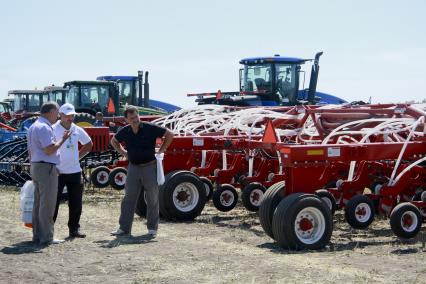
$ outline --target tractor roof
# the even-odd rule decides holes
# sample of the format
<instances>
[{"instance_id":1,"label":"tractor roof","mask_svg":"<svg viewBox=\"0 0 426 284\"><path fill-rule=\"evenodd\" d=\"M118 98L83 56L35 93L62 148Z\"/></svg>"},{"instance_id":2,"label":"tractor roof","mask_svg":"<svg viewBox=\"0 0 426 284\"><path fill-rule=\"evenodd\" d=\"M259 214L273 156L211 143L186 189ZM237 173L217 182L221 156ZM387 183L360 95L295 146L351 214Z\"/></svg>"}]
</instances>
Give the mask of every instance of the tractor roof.
<instances>
[{"instance_id":1,"label":"tractor roof","mask_svg":"<svg viewBox=\"0 0 426 284\"><path fill-rule=\"evenodd\" d=\"M136 76L100 76L96 78L97 80L108 81L134 81L138 80L138 77Z\"/></svg>"},{"instance_id":2,"label":"tractor roof","mask_svg":"<svg viewBox=\"0 0 426 284\"><path fill-rule=\"evenodd\" d=\"M69 89L57 86L47 86L43 89L46 91L65 91Z\"/></svg>"},{"instance_id":3,"label":"tractor roof","mask_svg":"<svg viewBox=\"0 0 426 284\"><path fill-rule=\"evenodd\" d=\"M9 92L8 90L8 95L19 94L41 94L46 93L45 91L41 90L10 90Z\"/></svg>"},{"instance_id":4,"label":"tractor roof","mask_svg":"<svg viewBox=\"0 0 426 284\"><path fill-rule=\"evenodd\" d=\"M252 65L263 63L286 63L299 64L303 64L307 61L309 61L312 59L305 59L290 57L273 56L271 57L259 57L247 58L240 60L239 64Z\"/></svg>"},{"instance_id":5,"label":"tractor roof","mask_svg":"<svg viewBox=\"0 0 426 284\"><path fill-rule=\"evenodd\" d=\"M83 81L76 80L72 81L66 82L65 81L64 86L71 85L104 85L108 86L115 85L115 83L114 82L106 81Z\"/></svg>"}]
</instances>

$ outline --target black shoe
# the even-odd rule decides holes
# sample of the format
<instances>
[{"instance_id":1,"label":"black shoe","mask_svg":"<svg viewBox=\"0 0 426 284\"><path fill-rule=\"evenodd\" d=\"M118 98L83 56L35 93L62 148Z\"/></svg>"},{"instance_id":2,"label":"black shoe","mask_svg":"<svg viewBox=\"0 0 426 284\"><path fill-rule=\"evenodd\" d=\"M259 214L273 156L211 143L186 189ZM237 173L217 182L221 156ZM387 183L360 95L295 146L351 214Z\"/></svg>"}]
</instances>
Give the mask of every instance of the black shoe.
<instances>
[{"instance_id":1,"label":"black shoe","mask_svg":"<svg viewBox=\"0 0 426 284\"><path fill-rule=\"evenodd\" d=\"M72 232L68 235L72 238L85 238L86 236L86 234L82 233L79 231L75 231L73 232Z\"/></svg>"}]
</instances>

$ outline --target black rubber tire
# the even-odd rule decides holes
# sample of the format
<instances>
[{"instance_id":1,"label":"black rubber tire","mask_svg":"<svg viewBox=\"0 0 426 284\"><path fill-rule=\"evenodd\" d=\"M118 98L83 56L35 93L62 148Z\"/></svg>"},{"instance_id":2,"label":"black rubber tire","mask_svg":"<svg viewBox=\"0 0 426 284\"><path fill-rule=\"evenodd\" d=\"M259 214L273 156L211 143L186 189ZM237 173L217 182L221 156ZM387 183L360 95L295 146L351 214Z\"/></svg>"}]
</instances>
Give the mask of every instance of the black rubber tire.
<instances>
[{"instance_id":1,"label":"black rubber tire","mask_svg":"<svg viewBox=\"0 0 426 284\"><path fill-rule=\"evenodd\" d=\"M266 191L263 197L262 203L259 208L259 217L260 223L263 229L268 236L274 239L273 235L272 226L273 215L276 208L285 195L285 181L280 181L270 186Z\"/></svg>"},{"instance_id":2,"label":"black rubber tire","mask_svg":"<svg viewBox=\"0 0 426 284\"><path fill-rule=\"evenodd\" d=\"M200 179L204 184L206 191L206 202L210 200L211 200L213 194L214 188L212 182L206 177L199 177Z\"/></svg>"},{"instance_id":3,"label":"black rubber tire","mask_svg":"<svg viewBox=\"0 0 426 284\"><path fill-rule=\"evenodd\" d=\"M114 189L119 190L123 190L125 187L125 182L121 183L123 184L118 184L116 181L116 176L120 174L122 175L125 174L124 179L127 175L127 169L122 167L118 167L113 169L110 172L108 180L109 185Z\"/></svg>"},{"instance_id":4,"label":"black rubber tire","mask_svg":"<svg viewBox=\"0 0 426 284\"><path fill-rule=\"evenodd\" d=\"M192 220L199 216L204 208L206 201L206 192L204 184L196 175L188 171L179 171L169 176L161 187L163 203L163 209L166 213L168 218L178 221ZM191 184L190 188L186 191L179 191L187 195L182 198L189 198L189 205L190 209L182 207L182 208L177 207L174 202L174 198L175 191L178 186L183 186L184 183L188 185Z\"/></svg>"},{"instance_id":5,"label":"black rubber tire","mask_svg":"<svg viewBox=\"0 0 426 284\"><path fill-rule=\"evenodd\" d=\"M395 235L401 238L407 239L415 237L419 232L421 228L422 221L422 217L419 209L415 205L408 202L404 202L397 205L392 211L390 215L390 224L391 228ZM417 225L409 231L402 225L404 215L406 216L407 213L411 215L410 218L416 218Z\"/></svg>"},{"instance_id":6,"label":"black rubber tire","mask_svg":"<svg viewBox=\"0 0 426 284\"><path fill-rule=\"evenodd\" d=\"M74 123L79 126L82 127L93 126L96 119L92 114L86 113L77 113L74 118Z\"/></svg>"},{"instance_id":7,"label":"black rubber tire","mask_svg":"<svg viewBox=\"0 0 426 284\"><path fill-rule=\"evenodd\" d=\"M238 201L238 194L236 190L232 185L228 184L223 184L217 188L213 193L212 200L214 205L218 210L223 212L227 212L233 209L236 205ZM233 198L232 202L230 204L226 204L222 201L228 202L223 198L229 198L229 197Z\"/></svg>"},{"instance_id":8,"label":"black rubber tire","mask_svg":"<svg viewBox=\"0 0 426 284\"><path fill-rule=\"evenodd\" d=\"M145 192L143 187L142 186L141 190L137 203L135 211L136 214L141 217L146 217L147 207L145 199Z\"/></svg>"},{"instance_id":9,"label":"black rubber tire","mask_svg":"<svg viewBox=\"0 0 426 284\"><path fill-rule=\"evenodd\" d=\"M300 193L296 193L282 200L276 209L273 220L273 231L275 239L280 246L286 248L293 250L299 250L303 249L310 250L316 250L321 249L329 243L333 230L333 224L331 212L327 205L318 197L314 195ZM324 223L323 222L324 231L319 233L321 234L318 240L311 242L305 242L298 237L295 231L297 216L300 212L307 208L317 209L315 211L322 215ZM315 224L313 228L316 228Z\"/></svg>"},{"instance_id":10,"label":"black rubber tire","mask_svg":"<svg viewBox=\"0 0 426 284\"><path fill-rule=\"evenodd\" d=\"M166 209L164 199L165 201L164 192L164 187L173 176L182 171L174 171L167 173L165 176L165 180L164 184L159 187L159 206L160 214L167 220L171 220L171 216Z\"/></svg>"},{"instance_id":11,"label":"black rubber tire","mask_svg":"<svg viewBox=\"0 0 426 284\"><path fill-rule=\"evenodd\" d=\"M315 192L315 195L319 197L327 206L331 211L331 214L334 215L336 210L337 210L337 204L334 196L328 190L324 189L320 189Z\"/></svg>"},{"instance_id":12,"label":"black rubber tire","mask_svg":"<svg viewBox=\"0 0 426 284\"><path fill-rule=\"evenodd\" d=\"M368 227L373 221L375 216L375 207L373 201L368 197L364 195L356 195L350 199L346 205L345 210L345 218L348 223L352 227L356 229L364 229ZM358 220L356 217L356 210L358 205L363 204L368 206L369 207L370 215L367 220L363 221Z\"/></svg>"},{"instance_id":13,"label":"black rubber tire","mask_svg":"<svg viewBox=\"0 0 426 284\"><path fill-rule=\"evenodd\" d=\"M264 193L266 192L266 188L261 184L257 182L252 182L244 187L242 191L242 202L245 208L250 211L254 212L258 211L263 198ZM256 193L260 193L259 191L263 192L260 196ZM258 205L253 202L253 201L257 201Z\"/></svg>"},{"instance_id":14,"label":"black rubber tire","mask_svg":"<svg viewBox=\"0 0 426 284\"><path fill-rule=\"evenodd\" d=\"M104 188L108 186L109 184L109 178L110 170L108 167L104 166L98 166L100 167L96 167L91 173L90 176L90 180L94 187L100 188ZM100 177L105 179L102 181L99 180L99 176L98 175L104 173L102 174L105 174Z\"/></svg>"},{"instance_id":15,"label":"black rubber tire","mask_svg":"<svg viewBox=\"0 0 426 284\"><path fill-rule=\"evenodd\" d=\"M303 193L298 192L300 193L294 193L280 200L279 205L278 203L273 213L271 224L272 235L274 236L273 239L277 241L280 246L286 248L288 244L285 233L279 229L282 226L277 224L282 221L282 219L283 215L276 213L287 210L288 206L293 202L300 199L305 197L307 195ZM278 207L282 208L278 212ZM284 215L284 220L286 218ZM274 219L275 221L275 226L274 223Z\"/></svg>"}]
</instances>

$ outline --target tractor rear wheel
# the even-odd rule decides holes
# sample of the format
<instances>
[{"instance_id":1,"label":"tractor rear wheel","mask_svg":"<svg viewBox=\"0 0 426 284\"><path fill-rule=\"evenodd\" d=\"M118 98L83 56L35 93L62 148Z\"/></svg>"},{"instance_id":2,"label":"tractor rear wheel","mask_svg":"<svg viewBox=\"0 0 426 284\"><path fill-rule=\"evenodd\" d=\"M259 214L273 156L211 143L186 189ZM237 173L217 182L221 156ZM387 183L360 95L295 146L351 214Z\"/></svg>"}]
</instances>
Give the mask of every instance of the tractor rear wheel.
<instances>
[{"instance_id":1,"label":"tractor rear wheel","mask_svg":"<svg viewBox=\"0 0 426 284\"><path fill-rule=\"evenodd\" d=\"M117 190L122 190L125 188L125 184L127 175L127 169L120 167L119 167L112 169L109 175L108 181L111 187Z\"/></svg>"},{"instance_id":2,"label":"tractor rear wheel","mask_svg":"<svg viewBox=\"0 0 426 284\"><path fill-rule=\"evenodd\" d=\"M263 229L268 236L274 239L272 228L273 215L276 208L285 195L285 181L281 181L274 184L268 188L263 196L262 202L259 208L259 217L260 223Z\"/></svg>"},{"instance_id":3,"label":"tractor rear wheel","mask_svg":"<svg viewBox=\"0 0 426 284\"><path fill-rule=\"evenodd\" d=\"M414 205L408 202L404 202L397 205L392 211L390 215L390 222L391 228L395 235L401 238L409 239L414 237L417 235L421 228L422 221L422 217L420 212L418 208Z\"/></svg>"},{"instance_id":4,"label":"tractor rear wheel","mask_svg":"<svg viewBox=\"0 0 426 284\"><path fill-rule=\"evenodd\" d=\"M74 118L74 123L79 126L82 127L90 127L94 125L95 120L96 120L94 116L88 113L77 113Z\"/></svg>"},{"instance_id":5,"label":"tractor rear wheel","mask_svg":"<svg viewBox=\"0 0 426 284\"><path fill-rule=\"evenodd\" d=\"M238 201L238 194L234 186L233 186L229 184L223 184L213 192L213 196L212 198L214 206L220 211L225 212L227 212L233 209L236 205Z\"/></svg>"},{"instance_id":6,"label":"tractor rear wheel","mask_svg":"<svg viewBox=\"0 0 426 284\"><path fill-rule=\"evenodd\" d=\"M375 209L373 201L368 197L364 195L358 195L351 198L346 205L345 210L345 219L353 228L358 229L364 229L368 227L373 221L375 216Z\"/></svg>"},{"instance_id":7,"label":"tractor rear wheel","mask_svg":"<svg viewBox=\"0 0 426 284\"><path fill-rule=\"evenodd\" d=\"M91 173L90 176L90 180L93 185L98 188L104 188L108 186L109 182L109 178L110 170L108 167L104 166L98 166L100 167L96 167Z\"/></svg>"},{"instance_id":8,"label":"tractor rear wheel","mask_svg":"<svg viewBox=\"0 0 426 284\"><path fill-rule=\"evenodd\" d=\"M264 193L265 193L266 189L263 185L257 182L253 182L245 186L243 190L242 191L242 202L245 208L250 211L254 212L258 211L262 201Z\"/></svg>"}]
</instances>

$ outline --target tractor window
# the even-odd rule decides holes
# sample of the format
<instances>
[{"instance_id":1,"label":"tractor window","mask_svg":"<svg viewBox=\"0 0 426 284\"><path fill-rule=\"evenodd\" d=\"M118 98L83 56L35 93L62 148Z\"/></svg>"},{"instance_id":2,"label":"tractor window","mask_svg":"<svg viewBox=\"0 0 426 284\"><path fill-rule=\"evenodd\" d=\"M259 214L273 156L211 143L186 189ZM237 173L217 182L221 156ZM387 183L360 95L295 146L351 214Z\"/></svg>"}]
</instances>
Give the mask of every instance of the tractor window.
<instances>
[{"instance_id":1,"label":"tractor window","mask_svg":"<svg viewBox=\"0 0 426 284\"><path fill-rule=\"evenodd\" d=\"M49 94L47 93L45 94L43 94L42 97L42 103L45 103L49 101Z\"/></svg>"},{"instance_id":2,"label":"tractor window","mask_svg":"<svg viewBox=\"0 0 426 284\"><path fill-rule=\"evenodd\" d=\"M243 91L247 91L252 92L250 91L258 92L256 91L267 92L271 92L271 86L272 88L271 79L271 66L269 63L264 65L260 65L248 66L246 65L242 73L243 75L241 87Z\"/></svg>"},{"instance_id":3,"label":"tractor window","mask_svg":"<svg viewBox=\"0 0 426 284\"><path fill-rule=\"evenodd\" d=\"M283 102L293 102L296 98L296 87L297 89L296 82L296 65L282 64L276 64L276 89L280 96Z\"/></svg>"},{"instance_id":4,"label":"tractor window","mask_svg":"<svg viewBox=\"0 0 426 284\"><path fill-rule=\"evenodd\" d=\"M41 95L39 94L29 94L28 97L28 112L35 112L40 111L40 99Z\"/></svg>"},{"instance_id":5,"label":"tractor window","mask_svg":"<svg viewBox=\"0 0 426 284\"><path fill-rule=\"evenodd\" d=\"M26 102L25 100L25 96L21 95L16 95L14 96L13 107L14 111L17 111L24 110Z\"/></svg>"},{"instance_id":6,"label":"tractor window","mask_svg":"<svg viewBox=\"0 0 426 284\"><path fill-rule=\"evenodd\" d=\"M63 104L62 99L63 101L62 94L63 94L62 91L51 91L49 95L49 97L50 101L54 101L55 102L59 104L57 105L61 105Z\"/></svg>"},{"instance_id":7,"label":"tractor window","mask_svg":"<svg viewBox=\"0 0 426 284\"><path fill-rule=\"evenodd\" d=\"M107 106L108 101L109 97L109 86L82 86L81 89L81 97L82 107L95 108L97 111L105 109Z\"/></svg>"},{"instance_id":8,"label":"tractor window","mask_svg":"<svg viewBox=\"0 0 426 284\"><path fill-rule=\"evenodd\" d=\"M66 94L65 99L65 103L68 103L73 104L77 109L80 105L78 99L78 86L71 86L69 90Z\"/></svg>"},{"instance_id":9,"label":"tractor window","mask_svg":"<svg viewBox=\"0 0 426 284\"><path fill-rule=\"evenodd\" d=\"M118 82L119 92L120 104L122 105L131 104L135 104L132 102L133 98L132 99L133 90L132 92L134 82L130 81L121 81L123 82Z\"/></svg>"}]
</instances>

